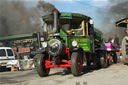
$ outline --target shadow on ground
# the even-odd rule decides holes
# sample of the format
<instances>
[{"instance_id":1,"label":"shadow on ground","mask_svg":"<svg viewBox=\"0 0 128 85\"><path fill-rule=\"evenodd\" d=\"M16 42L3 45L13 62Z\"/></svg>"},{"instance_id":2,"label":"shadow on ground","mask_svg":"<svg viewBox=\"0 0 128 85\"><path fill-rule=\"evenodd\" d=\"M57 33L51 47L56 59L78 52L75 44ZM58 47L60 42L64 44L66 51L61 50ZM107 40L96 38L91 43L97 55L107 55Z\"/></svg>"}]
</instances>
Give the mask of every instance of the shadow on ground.
<instances>
[{"instance_id":1,"label":"shadow on ground","mask_svg":"<svg viewBox=\"0 0 128 85\"><path fill-rule=\"evenodd\" d=\"M97 70L101 69L99 68L98 68L94 65L90 66L83 66L82 72L80 76L94 71ZM71 74L71 70L69 69L64 69L63 71L54 73L49 75L50 76L56 75L60 75L64 76L70 74Z\"/></svg>"}]
</instances>

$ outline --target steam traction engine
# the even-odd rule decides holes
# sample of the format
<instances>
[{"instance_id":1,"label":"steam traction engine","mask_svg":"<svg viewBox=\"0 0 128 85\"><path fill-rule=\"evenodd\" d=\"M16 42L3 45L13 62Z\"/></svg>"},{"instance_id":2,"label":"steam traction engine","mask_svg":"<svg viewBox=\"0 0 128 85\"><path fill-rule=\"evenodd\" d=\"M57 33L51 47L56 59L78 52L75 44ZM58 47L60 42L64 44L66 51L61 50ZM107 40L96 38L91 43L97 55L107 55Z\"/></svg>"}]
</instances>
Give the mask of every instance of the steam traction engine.
<instances>
[{"instance_id":1,"label":"steam traction engine","mask_svg":"<svg viewBox=\"0 0 128 85\"><path fill-rule=\"evenodd\" d=\"M121 20L120 20L116 22L116 26L120 27L125 28L125 30L126 36L123 38L122 43L122 53L123 61L124 63L128 63L128 18L126 18Z\"/></svg>"},{"instance_id":2,"label":"steam traction engine","mask_svg":"<svg viewBox=\"0 0 128 85\"><path fill-rule=\"evenodd\" d=\"M80 75L82 71L83 64L85 61L87 65L91 65L93 64L97 66L98 67L107 67L107 57L104 44L103 43L103 34L98 30L93 28L93 20L89 17L81 14L73 13L65 13L63 12L59 13L56 9L52 14L48 15L42 17L44 22L43 32L44 40L42 43L40 40L40 36L38 36L38 40L40 48L37 53L35 57L35 61L37 72L39 75L39 76L43 77L48 75L50 71L50 68L56 68L60 67L63 68L67 68L71 70L71 71L74 76L78 76Z\"/></svg>"}]
</instances>

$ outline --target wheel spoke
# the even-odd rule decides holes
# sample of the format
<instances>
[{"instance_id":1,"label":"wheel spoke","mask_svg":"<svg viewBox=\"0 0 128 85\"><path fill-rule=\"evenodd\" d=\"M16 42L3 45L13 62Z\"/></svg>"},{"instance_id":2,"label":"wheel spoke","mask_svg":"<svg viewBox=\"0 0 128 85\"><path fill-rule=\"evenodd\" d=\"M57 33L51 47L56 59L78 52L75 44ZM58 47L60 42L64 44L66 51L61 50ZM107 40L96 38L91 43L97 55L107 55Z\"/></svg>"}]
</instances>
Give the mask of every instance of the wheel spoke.
<instances>
[{"instance_id":1,"label":"wheel spoke","mask_svg":"<svg viewBox=\"0 0 128 85\"><path fill-rule=\"evenodd\" d=\"M80 56L77 57L77 62L78 72L81 72L82 68L82 61Z\"/></svg>"}]
</instances>

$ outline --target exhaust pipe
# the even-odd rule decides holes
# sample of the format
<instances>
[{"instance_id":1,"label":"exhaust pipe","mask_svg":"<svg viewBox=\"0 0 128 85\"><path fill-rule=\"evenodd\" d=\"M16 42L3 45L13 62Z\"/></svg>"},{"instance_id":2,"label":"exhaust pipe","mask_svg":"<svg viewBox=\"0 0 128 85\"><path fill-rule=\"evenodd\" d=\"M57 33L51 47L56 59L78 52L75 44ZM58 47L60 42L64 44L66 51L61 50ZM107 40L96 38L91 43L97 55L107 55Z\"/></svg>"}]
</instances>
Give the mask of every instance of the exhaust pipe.
<instances>
[{"instance_id":1,"label":"exhaust pipe","mask_svg":"<svg viewBox=\"0 0 128 85\"><path fill-rule=\"evenodd\" d=\"M37 32L37 38L38 48L41 48L41 43L40 36L40 32Z\"/></svg>"},{"instance_id":2,"label":"exhaust pipe","mask_svg":"<svg viewBox=\"0 0 128 85\"><path fill-rule=\"evenodd\" d=\"M53 11L54 17L54 26L53 31L56 33L58 33L58 11L56 10Z\"/></svg>"},{"instance_id":3,"label":"exhaust pipe","mask_svg":"<svg viewBox=\"0 0 128 85\"><path fill-rule=\"evenodd\" d=\"M41 41L40 36L40 32L35 32L37 33L33 33L33 37L36 37L37 38L38 48L41 48Z\"/></svg>"}]
</instances>

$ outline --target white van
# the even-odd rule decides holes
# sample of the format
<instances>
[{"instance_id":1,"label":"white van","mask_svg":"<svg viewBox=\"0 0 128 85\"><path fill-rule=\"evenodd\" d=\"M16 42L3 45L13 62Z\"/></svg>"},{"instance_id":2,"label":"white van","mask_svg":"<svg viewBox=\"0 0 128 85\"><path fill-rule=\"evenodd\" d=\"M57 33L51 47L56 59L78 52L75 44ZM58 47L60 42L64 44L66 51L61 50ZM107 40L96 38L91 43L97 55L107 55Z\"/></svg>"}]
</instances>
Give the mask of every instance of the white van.
<instances>
[{"instance_id":1,"label":"white van","mask_svg":"<svg viewBox=\"0 0 128 85\"><path fill-rule=\"evenodd\" d=\"M13 60L15 60L15 55L13 49L9 47L0 47L0 66L6 66L7 69L8 65L8 61L9 62Z\"/></svg>"}]
</instances>

